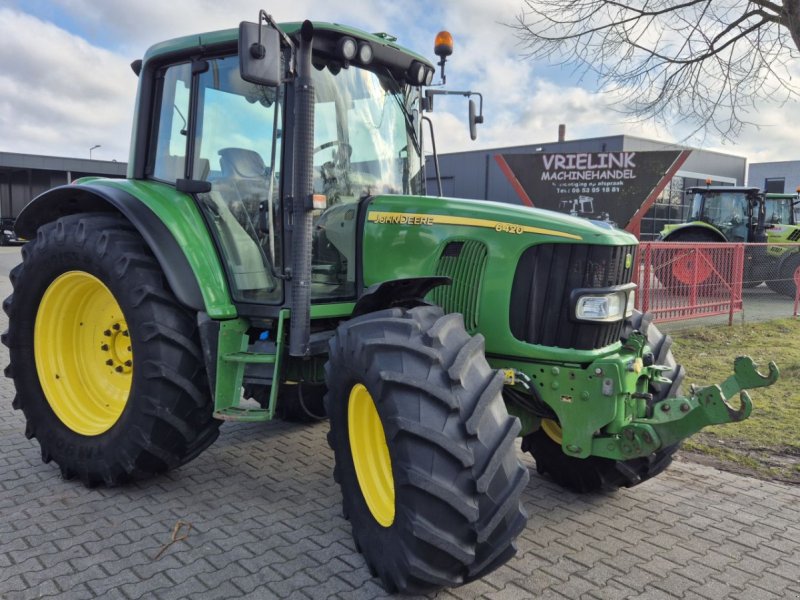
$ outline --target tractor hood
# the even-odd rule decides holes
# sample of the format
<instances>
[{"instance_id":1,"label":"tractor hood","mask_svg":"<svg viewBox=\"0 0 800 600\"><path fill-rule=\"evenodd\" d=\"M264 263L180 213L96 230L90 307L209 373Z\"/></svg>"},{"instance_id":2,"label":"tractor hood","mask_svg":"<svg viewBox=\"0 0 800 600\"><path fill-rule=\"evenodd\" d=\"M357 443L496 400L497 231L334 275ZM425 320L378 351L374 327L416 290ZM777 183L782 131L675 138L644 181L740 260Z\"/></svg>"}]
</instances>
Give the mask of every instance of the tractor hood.
<instances>
[{"instance_id":1,"label":"tractor hood","mask_svg":"<svg viewBox=\"0 0 800 600\"><path fill-rule=\"evenodd\" d=\"M538 308L555 311L552 322L556 322L562 308L571 302L572 291L584 287L596 287L606 293L618 293L631 282L637 239L627 232L556 212L500 203L435 197L379 196L362 203L360 214L363 224L362 270L364 287L381 282L428 276L449 276L453 284L432 294L432 299L448 311L462 313L469 331L480 331L485 337L487 351L522 357L531 343L543 346L539 350L553 359L569 356L568 360L592 360L601 353L610 351L618 339L618 331L610 332L608 337L594 335L592 343L582 346L581 359L575 358L577 351L572 343L535 339L511 328L526 320L523 314L534 301L530 297L531 276L539 263L552 289L553 306L545 302ZM590 270L598 275L596 283L585 275ZM617 331L622 324L614 322Z\"/></svg>"},{"instance_id":2,"label":"tractor hood","mask_svg":"<svg viewBox=\"0 0 800 600\"><path fill-rule=\"evenodd\" d=\"M613 246L625 248L625 253L632 255L637 239L623 230L611 229L587 220L550 211L494 202L434 197L402 196L378 196L362 202L361 211L363 222L363 279L366 286L383 281L438 274L440 257L465 244L480 246L488 258L486 283L497 281L498 289L511 289L516 266L525 252L535 245Z\"/></svg>"},{"instance_id":3,"label":"tractor hood","mask_svg":"<svg viewBox=\"0 0 800 600\"><path fill-rule=\"evenodd\" d=\"M489 201L420 196L377 196L370 201L366 209L366 228L384 229L388 227L417 228L421 234L430 233L434 230L441 230L444 235L451 236L454 229L470 238L479 238L490 235L511 236L520 238L524 246L542 242L579 243L605 245L633 245L638 242L634 236L623 230L610 228L606 225L552 211Z\"/></svg>"}]
</instances>

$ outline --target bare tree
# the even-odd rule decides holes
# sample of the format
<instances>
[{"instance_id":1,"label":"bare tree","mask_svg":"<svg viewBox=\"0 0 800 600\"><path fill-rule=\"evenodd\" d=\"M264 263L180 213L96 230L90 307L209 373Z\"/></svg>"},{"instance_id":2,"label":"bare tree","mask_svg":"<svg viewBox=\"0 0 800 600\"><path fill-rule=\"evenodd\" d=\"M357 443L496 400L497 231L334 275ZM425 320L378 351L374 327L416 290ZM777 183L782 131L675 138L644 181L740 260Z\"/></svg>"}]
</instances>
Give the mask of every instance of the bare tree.
<instances>
[{"instance_id":1,"label":"bare tree","mask_svg":"<svg viewBox=\"0 0 800 600\"><path fill-rule=\"evenodd\" d=\"M750 115L752 109L765 101L782 103L798 96L799 89L792 80L792 72L800 73L799 64L793 64L800 47L800 0L638 0L626 3L607 0L524 0L524 6L513 26L529 58L546 59L561 65L572 65L583 76L596 76L603 90L612 94L622 111L637 117L667 123L683 120L694 127L694 133L714 131L728 140L738 135L745 124L753 124Z\"/></svg>"}]
</instances>

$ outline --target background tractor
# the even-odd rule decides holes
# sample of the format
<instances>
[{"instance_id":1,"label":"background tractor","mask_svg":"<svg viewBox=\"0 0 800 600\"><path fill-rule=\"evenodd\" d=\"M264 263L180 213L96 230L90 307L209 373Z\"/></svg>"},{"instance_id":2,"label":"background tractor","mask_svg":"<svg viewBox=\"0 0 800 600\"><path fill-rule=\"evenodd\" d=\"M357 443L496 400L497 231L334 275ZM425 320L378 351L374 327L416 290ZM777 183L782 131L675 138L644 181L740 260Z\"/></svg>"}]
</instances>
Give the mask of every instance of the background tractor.
<instances>
[{"instance_id":1,"label":"background tractor","mask_svg":"<svg viewBox=\"0 0 800 600\"><path fill-rule=\"evenodd\" d=\"M704 242L767 243L776 245L746 247L742 275L743 288L754 287L764 282L774 291L795 298L794 274L800 267L800 254L797 247L782 245L800 241L800 228L795 221L794 209L799 196L784 194L764 194L755 187L707 186L690 188L685 191L691 202L687 223L668 225L660 232L659 241L689 243ZM730 254L695 248L676 256L672 256L656 269L656 275L667 288L678 291L685 290L687 286L732 281L734 266Z\"/></svg>"},{"instance_id":2,"label":"background tractor","mask_svg":"<svg viewBox=\"0 0 800 600\"><path fill-rule=\"evenodd\" d=\"M426 197L421 115L432 108L434 66L425 58L399 46L392 36L310 21L278 26L262 10L258 23L159 43L132 65L139 82L128 176L125 180L86 178L40 195L19 215L16 231L30 240L11 276L14 292L4 303L10 325L2 340L10 349L9 375L18 390L12 403L26 415L26 435L38 439L43 459L88 485L112 485L165 472L194 459L217 438L220 422L327 416L345 517L351 522L355 545L388 591L418 592L459 585L485 575L512 557L526 517L519 500L529 476L517 457L517 437L542 471L577 492L637 485L665 470L681 440L708 424L738 421L748 416L752 404L744 391L738 410L726 403L741 389L769 384L778 376L773 364L766 379L744 358L726 382L680 397L683 371L672 358L671 341L633 309L635 237L558 213L493 203ZM442 69L452 46L443 34L436 46ZM470 106L471 129L483 118Z\"/></svg>"}]
</instances>

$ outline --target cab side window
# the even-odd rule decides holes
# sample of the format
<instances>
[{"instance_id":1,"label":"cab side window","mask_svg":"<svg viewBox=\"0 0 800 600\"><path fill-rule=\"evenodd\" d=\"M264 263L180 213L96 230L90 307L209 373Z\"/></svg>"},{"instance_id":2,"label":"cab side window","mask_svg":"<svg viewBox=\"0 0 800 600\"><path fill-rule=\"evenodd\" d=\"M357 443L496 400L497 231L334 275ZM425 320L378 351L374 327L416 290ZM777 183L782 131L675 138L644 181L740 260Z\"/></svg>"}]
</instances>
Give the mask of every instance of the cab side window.
<instances>
[{"instance_id":1,"label":"cab side window","mask_svg":"<svg viewBox=\"0 0 800 600\"><path fill-rule=\"evenodd\" d=\"M168 66L160 75L157 92L159 96L159 116L155 124L154 146L150 154L151 159L147 169L148 175L155 179L171 183L185 176L188 130L188 122L191 75L191 67L189 63Z\"/></svg>"}]
</instances>

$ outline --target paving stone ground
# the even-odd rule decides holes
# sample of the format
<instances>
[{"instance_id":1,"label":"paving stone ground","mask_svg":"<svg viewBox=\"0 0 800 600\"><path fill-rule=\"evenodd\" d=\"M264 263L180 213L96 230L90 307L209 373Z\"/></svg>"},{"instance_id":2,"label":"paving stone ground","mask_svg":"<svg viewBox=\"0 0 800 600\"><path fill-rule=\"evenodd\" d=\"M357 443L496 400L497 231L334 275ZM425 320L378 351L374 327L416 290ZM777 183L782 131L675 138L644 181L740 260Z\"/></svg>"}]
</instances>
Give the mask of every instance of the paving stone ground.
<instances>
[{"instance_id":1,"label":"paving stone ground","mask_svg":"<svg viewBox=\"0 0 800 600\"><path fill-rule=\"evenodd\" d=\"M85 489L78 483L62 480L55 465L42 465L36 440L25 440L22 414L11 409L12 383L0 377L0 599L54 598L165 599L306 598L370 599L387 597L368 571L354 547L347 522L340 515L340 494L331 477L333 457L325 442L327 423L302 427L278 422L265 425L224 424L220 439L195 461L163 477L117 489ZM614 494L574 495L537 475L533 461L523 456L532 478L523 498L531 520L518 540L519 552L516 558L481 581L438 594L437 598L550 599L658 598L759 600L800 598L800 488L751 479L680 461L656 480ZM179 519L192 524L186 540L172 544L156 559ZM9 282L1 279L0 292L5 297ZM0 351L0 365L8 364L5 348Z\"/></svg>"}]
</instances>

